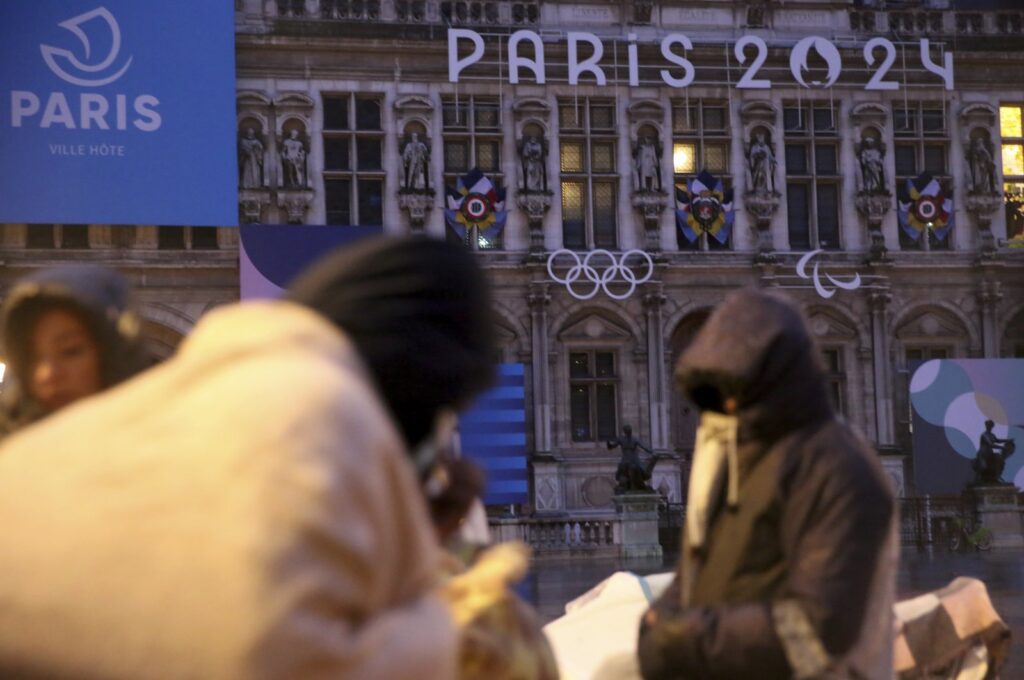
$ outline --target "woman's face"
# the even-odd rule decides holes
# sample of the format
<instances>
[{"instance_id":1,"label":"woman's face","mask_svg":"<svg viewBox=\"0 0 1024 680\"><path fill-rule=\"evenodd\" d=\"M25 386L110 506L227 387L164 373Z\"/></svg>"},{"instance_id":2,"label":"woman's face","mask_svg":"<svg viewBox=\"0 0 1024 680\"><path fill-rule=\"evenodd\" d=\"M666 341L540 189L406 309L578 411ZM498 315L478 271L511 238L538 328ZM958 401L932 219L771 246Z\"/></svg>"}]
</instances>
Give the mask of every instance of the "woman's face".
<instances>
[{"instance_id":1,"label":"woman's face","mask_svg":"<svg viewBox=\"0 0 1024 680\"><path fill-rule=\"evenodd\" d=\"M77 314L64 309L56 308L42 312L36 320L30 339L29 389L33 397L44 405L49 412L55 411L77 400L99 392L102 387L99 349L92 335Z\"/></svg>"}]
</instances>

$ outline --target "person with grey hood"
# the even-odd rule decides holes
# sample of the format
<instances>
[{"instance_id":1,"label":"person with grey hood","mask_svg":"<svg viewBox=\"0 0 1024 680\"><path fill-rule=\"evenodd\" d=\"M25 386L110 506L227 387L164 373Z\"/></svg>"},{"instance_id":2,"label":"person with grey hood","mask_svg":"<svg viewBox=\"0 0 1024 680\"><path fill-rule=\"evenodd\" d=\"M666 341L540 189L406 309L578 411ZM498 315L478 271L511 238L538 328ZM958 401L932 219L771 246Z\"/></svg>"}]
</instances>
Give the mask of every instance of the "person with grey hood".
<instances>
[{"instance_id":1,"label":"person with grey hood","mask_svg":"<svg viewBox=\"0 0 1024 680\"><path fill-rule=\"evenodd\" d=\"M494 354L489 291L484 274L464 247L426 238L380 238L362 242L327 257L294 283L286 300L252 301L217 308L203 317L173 357L138 377L26 430L0 446L0 603L0 677L53 678L262 680L296 678L448 680L455 677L457 632L447 608L436 593L440 556L420 482L449 433L448 422L492 379Z\"/></svg>"},{"instance_id":2,"label":"person with grey hood","mask_svg":"<svg viewBox=\"0 0 1024 680\"><path fill-rule=\"evenodd\" d=\"M643 677L648 680L742 678L889 678L892 674L892 611L897 557L895 505L891 488L870 445L831 410L818 354L798 307L784 299L764 292L744 291L731 295L713 313L678 362L676 381L702 412L695 448L681 562L673 584L643 617L637 650Z\"/></svg>"},{"instance_id":3,"label":"person with grey hood","mask_svg":"<svg viewBox=\"0 0 1024 680\"><path fill-rule=\"evenodd\" d=\"M143 370L148 364L139 335L140 323L131 303L129 285L117 271L93 265L65 265L40 270L20 279L6 295L0 317L4 352L7 364L0 401L0 436L13 432L73 403L119 383Z\"/></svg>"}]
</instances>

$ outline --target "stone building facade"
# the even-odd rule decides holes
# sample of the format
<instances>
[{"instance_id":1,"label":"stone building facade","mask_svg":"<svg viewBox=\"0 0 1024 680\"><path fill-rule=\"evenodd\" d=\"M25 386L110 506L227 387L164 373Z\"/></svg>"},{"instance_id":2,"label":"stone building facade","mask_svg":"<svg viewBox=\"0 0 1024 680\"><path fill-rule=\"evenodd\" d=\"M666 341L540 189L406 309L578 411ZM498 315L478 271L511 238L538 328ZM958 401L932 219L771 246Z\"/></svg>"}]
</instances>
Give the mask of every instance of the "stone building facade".
<instances>
[{"instance_id":1,"label":"stone building facade","mask_svg":"<svg viewBox=\"0 0 1024 680\"><path fill-rule=\"evenodd\" d=\"M507 190L508 223L498 237L468 239L495 281L502 361L526 363L532 513L583 517L609 514L618 453L604 443L626 423L655 451L671 456L656 466L653 483L671 502L682 502L696 422L695 410L672 388L672 366L712 307L731 291L746 285L779 288L803 303L821 346L836 406L875 443L901 494L911 494L908 387L910 369L929 357L1024 357L1024 252L1011 247L1022 238L1024 174L1022 11L947 0L904 2L826 0L650 2L519 0L236 0L240 187L239 218L242 223L382 224L387 231L451 237L445 221L445 188L475 166ZM96 256L133 271L156 323L178 314L180 333L210 304L233 297L234 233L219 229L215 251L157 249L155 227L137 227L124 245L113 245L115 229L92 225L88 231ZM611 288L582 301L551 276L566 276L569 253L548 266L549 255L563 248L579 253L644 251L651 257L650 278L629 292L621 272ZM705 234L692 242L676 228L676 191L705 169L734 191L735 222L724 243ZM897 195L907 180L927 171L953 201L953 228L940 236L934 230L915 240L898 224ZM602 81L590 70L570 85L571 43L579 63L600 48ZM24 226L8 225L4 257L28 260ZM665 55L665 41L676 33L688 38L666 49L693 64L693 81L679 88L688 70ZM809 37L829 42L841 59L841 73L834 79L827 47ZM647 262L634 252L627 267L640 276ZM971 150L973 143L989 151L990 165ZM450 28L464 31L450 54ZM472 64L474 37L481 38L482 52ZM855 291L828 282L846 283L860 278ZM453 83L452 63L466 62Z\"/></svg>"}]
</instances>

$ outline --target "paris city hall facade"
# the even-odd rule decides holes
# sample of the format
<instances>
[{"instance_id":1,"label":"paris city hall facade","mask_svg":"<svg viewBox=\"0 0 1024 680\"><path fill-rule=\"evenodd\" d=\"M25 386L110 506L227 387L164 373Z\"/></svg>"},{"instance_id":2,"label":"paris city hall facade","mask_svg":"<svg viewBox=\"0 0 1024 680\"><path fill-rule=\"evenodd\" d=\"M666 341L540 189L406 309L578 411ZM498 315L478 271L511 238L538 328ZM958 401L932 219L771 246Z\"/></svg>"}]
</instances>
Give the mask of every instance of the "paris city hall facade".
<instances>
[{"instance_id":1,"label":"paris city hall facade","mask_svg":"<svg viewBox=\"0 0 1024 680\"><path fill-rule=\"evenodd\" d=\"M465 239L494 281L502 362L525 363L530 503L518 510L539 516L600 517L610 515L618 452L604 443L628 424L653 451L670 455L654 468L653 486L674 503L682 502L698 414L674 388L671 368L707 315L730 292L747 285L779 289L803 304L821 349L835 406L875 444L901 495L913 495L908 395L909 371L928 358L1024 357L1024 251L1013 246L1024 242L1024 79L1023 12L1006 2L845 0L626 2L603 0L236 0L237 113L240 169L239 218L241 223L383 225L384 231ZM147 336L166 355L207 308L238 297L237 229L146 225L5 225L2 286L34 266L72 259L108 263L129 274L140 292ZM446 190L475 168L504 193L505 222L453 236Z\"/></svg>"}]
</instances>

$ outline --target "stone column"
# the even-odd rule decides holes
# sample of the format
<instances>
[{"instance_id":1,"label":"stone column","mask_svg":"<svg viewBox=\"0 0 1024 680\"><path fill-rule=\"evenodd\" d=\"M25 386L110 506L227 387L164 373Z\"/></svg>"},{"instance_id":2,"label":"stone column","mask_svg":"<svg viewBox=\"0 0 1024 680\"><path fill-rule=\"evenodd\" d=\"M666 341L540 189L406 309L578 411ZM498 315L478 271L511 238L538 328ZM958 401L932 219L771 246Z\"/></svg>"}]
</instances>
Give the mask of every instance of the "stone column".
<instances>
[{"instance_id":1,"label":"stone column","mask_svg":"<svg viewBox=\"0 0 1024 680\"><path fill-rule=\"evenodd\" d=\"M663 319L662 309L667 300L660 282L650 286L643 298L643 303L646 319L649 402L651 430L651 447L656 452L668 452L668 403L665 386L665 373L663 365L665 350L664 338L662 333Z\"/></svg>"},{"instance_id":2,"label":"stone column","mask_svg":"<svg viewBox=\"0 0 1024 680\"><path fill-rule=\"evenodd\" d=\"M885 288L870 292L868 298L871 315L872 347L875 419L877 434L877 442L880 447L890 447L895 443L894 430L892 388L890 381L890 364L888 336L887 309L891 301L891 295L886 284Z\"/></svg>"},{"instance_id":3,"label":"stone column","mask_svg":"<svg viewBox=\"0 0 1024 680\"><path fill-rule=\"evenodd\" d=\"M531 333L534 427L535 457L553 457L552 440L552 425L553 415L552 411L550 382L547 307L551 303L546 284L536 284L531 287L528 298L531 314Z\"/></svg>"},{"instance_id":4,"label":"stone column","mask_svg":"<svg viewBox=\"0 0 1024 680\"><path fill-rule=\"evenodd\" d=\"M996 309L1003 296L1000 281L983 281L978 294L982 318L982 329L983 357L988 358L997 358L999 354L999 330L996 318Z\"/></svg>"}]
</instances>

